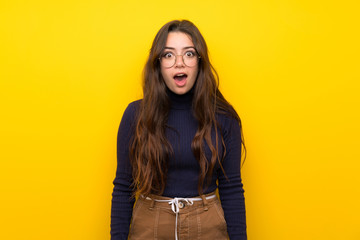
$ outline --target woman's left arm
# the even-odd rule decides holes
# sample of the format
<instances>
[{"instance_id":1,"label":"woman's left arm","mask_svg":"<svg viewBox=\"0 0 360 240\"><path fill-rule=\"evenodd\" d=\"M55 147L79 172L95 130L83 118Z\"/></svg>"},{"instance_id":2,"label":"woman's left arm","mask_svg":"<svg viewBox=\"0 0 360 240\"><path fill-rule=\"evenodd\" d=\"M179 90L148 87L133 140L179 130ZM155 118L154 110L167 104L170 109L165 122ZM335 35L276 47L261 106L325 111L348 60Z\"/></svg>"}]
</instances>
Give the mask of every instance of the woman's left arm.
<instances>
[{"instance_id":1,"label":"woman's left arm","mask_svg":"<svg viewBox=\"0 0 360 240\"><path fill-rule=\"evenodd\" d=\"M226 148L226 154L222 163L226 176L220 169L218 180L219 193L221 202L223 208L229 236L231 240L247 240L246 226L245 203L243 186L241 178L240 165L241 167L241 149L242 143L240 126L236 119L225 117L222 126L223 136Z\"/></svg>"}]
</instances>

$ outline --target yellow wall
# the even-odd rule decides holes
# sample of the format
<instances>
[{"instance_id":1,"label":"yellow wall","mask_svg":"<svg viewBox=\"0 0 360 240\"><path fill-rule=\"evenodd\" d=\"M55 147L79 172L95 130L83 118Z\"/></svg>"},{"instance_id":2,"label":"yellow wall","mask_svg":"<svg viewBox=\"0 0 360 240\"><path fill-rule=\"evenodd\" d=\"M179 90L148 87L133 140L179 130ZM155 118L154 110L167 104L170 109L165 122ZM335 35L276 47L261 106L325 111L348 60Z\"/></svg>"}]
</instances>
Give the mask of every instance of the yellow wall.
<instances>
[{"instance_id":1,"label":"yellow wall","mask_svg":"<svg viewBox=\"0 0 360 240\"><path fill-rule=\"evenodd\" d=\"M360 153L360 122L359 25L357 1L265 0L221 1L88 1L26 1L15 0L0 2L0 138L0 239L13 240L64 240L90 240L109 239L109 230L112 184L116 166L116 133L123 111L129 102L141 97L141 71L152 40L158 29L167 21L180 18L190 19L200 28L208 43L212 60L220 75L222 92L239 112L243 122L248 154L243 170L246 201L249 240L351 240L360 239Z\"/></svg>"}]
</instances>

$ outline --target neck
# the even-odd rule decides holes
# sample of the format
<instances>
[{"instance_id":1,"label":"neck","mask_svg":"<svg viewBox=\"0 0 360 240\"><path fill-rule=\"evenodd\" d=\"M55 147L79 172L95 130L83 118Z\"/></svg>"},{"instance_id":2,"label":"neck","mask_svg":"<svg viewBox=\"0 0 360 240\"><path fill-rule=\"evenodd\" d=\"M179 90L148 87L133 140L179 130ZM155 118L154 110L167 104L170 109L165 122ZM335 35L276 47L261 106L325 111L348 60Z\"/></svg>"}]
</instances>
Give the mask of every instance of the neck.
<instances>
[{"instance_id":1,"label":"neck","mask_svg":"<svg viewBox=\"0 0 360 240\"><path fill-rule=\"evenodd\" d=\"M194 91L194 87L186 93L185 94L179 95L173 92L169 89L167 87L167 93L169 97L171 105L171 108L176 109L189 109L192 107L192 103Z\"/></svg>"}]
</instances>

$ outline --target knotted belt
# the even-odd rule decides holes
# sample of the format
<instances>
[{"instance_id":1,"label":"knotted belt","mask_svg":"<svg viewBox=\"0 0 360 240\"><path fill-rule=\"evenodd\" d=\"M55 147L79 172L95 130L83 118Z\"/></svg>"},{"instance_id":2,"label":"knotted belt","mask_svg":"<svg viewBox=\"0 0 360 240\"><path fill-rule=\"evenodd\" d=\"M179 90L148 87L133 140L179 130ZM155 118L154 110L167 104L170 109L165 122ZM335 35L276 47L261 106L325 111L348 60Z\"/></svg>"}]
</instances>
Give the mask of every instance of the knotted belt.
<instances>
[{"instance_id":1,"label":"knotted belt","mask_svg":"<svg viewBox=\"0 0 360 240\"><path fill-rule=\"evenodd\" d=\"M153 199L149 197L146 197L147 200L153 200L157 202L168 202L171 207L172 211L174 212L176 216L175 225L175 240L178 240L177 228L178 216L180 209L184 207L184 203L189 206L193 205L193 202L196 201L203 201L204 199L208 200L216 197L216 195L215 194L202 198L180 198L164 199ZM204 209L207 210L207 207Z\"/></svg>"}]
</instances>

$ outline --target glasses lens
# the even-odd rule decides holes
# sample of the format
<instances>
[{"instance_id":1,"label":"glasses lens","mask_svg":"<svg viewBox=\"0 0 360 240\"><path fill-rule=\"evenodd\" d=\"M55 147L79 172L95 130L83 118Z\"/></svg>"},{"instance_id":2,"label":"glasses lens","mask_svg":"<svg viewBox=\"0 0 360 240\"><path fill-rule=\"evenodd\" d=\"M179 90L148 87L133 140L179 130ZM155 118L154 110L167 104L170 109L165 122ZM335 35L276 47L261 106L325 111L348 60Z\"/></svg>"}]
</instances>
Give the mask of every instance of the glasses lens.
<instances>
[{"instance_id":1,"label":"glasses lens","mask_svg":"<svg viewBox=\"0 0 360 240\"><path fill-rule=\"evenodd\" d=\"M196 66L198 59L198 57L196 56L190 57L186 57L186 55L183 56L184 62L184 64L189 67L193 67Z\"/></svg>"},{"instance_id":2,"label":"glasses lens","mask_svg":"<svg viewBox=\"0 0 360 240\"><path fill-rule=\"evenodd\" d=\"M166 54L160 57L160 61L163 67L168 68L172 67L175 63L176 59L176 56L174 55Z\"/></svg>"},{"instance_id":3,"label":"glasses lens","mask_svg":"<svg viewBox=\"0 0 360 240\"><path fill-rule=\"evenodd\" d=\"M184 52L183 58L184 64L189 67L193 67L197 65L198 61L198 55L195 51L191 50L190 50L185 53Z\"/></svg>"}]
</instances>

